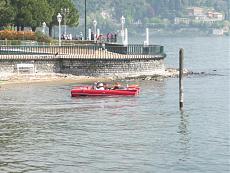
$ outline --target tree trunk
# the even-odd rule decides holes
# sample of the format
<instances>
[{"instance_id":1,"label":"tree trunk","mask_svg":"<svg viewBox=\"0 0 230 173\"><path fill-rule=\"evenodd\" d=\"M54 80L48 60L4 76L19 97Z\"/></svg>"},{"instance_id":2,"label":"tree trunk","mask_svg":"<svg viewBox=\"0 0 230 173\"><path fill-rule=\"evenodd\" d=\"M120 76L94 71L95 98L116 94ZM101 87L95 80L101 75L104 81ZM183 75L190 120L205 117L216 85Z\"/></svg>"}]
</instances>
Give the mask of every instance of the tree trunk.
<instances>
[{"instance_id":1,"label":"tree trunk","mask_svg":"<svg viewBox=\"0 0 230 173\"><path fill-rule=\"evenodd\" d=\"M54 26L50 25L48 26L49 30L49 36L52 37L52 27Z\"/></svg>"},{"instance_id":2,"label":"tree trunk","mask_svg":"<svg viewBox=\"0 0 230 173\"><path fill-rule=\"evenodd\" d=\"M36 31L36 27L31 27L33 32L35 32Z\"/></svg>"},{"instance_id":3,"label":"tree trunk","mask_svg":"<svg viewBox=\"0 0 230 173\"><path fill-rule=\"evenodd\" d=\"M21 31L24 31L24 26L21 26Z\"/></svg>"}]
</instances>

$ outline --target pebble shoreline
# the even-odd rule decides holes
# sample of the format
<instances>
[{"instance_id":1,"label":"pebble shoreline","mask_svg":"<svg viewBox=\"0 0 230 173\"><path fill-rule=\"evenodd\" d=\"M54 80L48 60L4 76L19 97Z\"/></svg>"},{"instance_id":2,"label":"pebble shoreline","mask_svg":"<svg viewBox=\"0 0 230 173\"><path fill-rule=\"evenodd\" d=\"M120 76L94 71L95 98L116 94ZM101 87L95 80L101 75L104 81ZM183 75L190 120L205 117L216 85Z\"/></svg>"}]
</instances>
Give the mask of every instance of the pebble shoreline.
<instances>
[{"instance_id":1,"label":"pebble shoreline","mask_svg":"<svg viewBox=\"0 0 230 173\"><path fill-rule=\"evenodd\" d=\"M120 79L116 77L100 77L80 76L76 76L69 74L55 74L51 73L53 74L38 74L32 75L24 74L16 75L0 74L0 85L6 85L22 83L29 83L48 82L59 82L78 83L89 83L97 81L108 82L119 80L121 80L122 79ZM171 78L178 77L179 73L178 69L172 68L167 68L164 74L155 76L146 76L130 77L123 79L124 80L138 79L145 80L154 80L159 81L157 80L162 80L165 78ZM191 73L191 72L186 69L184 69L184 75L187 75Z\"/></svg>"}]
</instances>

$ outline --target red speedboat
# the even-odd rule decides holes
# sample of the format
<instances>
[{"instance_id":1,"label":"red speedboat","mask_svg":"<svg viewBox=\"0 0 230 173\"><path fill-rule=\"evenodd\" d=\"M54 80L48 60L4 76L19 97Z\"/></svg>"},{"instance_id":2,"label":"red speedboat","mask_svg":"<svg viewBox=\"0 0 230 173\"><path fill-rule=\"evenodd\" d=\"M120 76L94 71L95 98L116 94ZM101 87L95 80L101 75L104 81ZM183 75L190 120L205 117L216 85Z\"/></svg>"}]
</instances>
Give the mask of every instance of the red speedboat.
<instances>
[{"instance_id":1,"label":"red speedboat","mask_svg":"<svg viewBox=\"0 0 230 173\"><path fill-rule=\"evenodd\" d=\"M72 97L85 96L113 96L117 95L126 96L135 96L139 94L140 89L137 85L134 85L123 88L122 87L119 89L113 89L97 90L92 86L79 86L73 87L73 89L71 91L71 95Z\"/></svg>"}]
</instances>

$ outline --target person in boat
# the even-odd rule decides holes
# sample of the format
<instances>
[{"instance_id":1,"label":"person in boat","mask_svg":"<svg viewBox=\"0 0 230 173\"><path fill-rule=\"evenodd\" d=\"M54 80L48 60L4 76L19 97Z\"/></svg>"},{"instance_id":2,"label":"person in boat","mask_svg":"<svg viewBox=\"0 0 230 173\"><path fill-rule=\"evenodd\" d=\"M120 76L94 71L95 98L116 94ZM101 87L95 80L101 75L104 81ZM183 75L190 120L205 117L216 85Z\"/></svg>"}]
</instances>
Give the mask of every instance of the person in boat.
<instances>
[{"instance_id":1,"label":"person in boat","mask_svg":"<svg viewBox=\"0 0 230 173\"><path fill-rule=\"evenodd\" d=\"M108 83L104 83L104 89L106 90L110 90L111 88L111 87Z\"/></svg>"},{"instance_id":2,"label":"person in boat","mask_svg":"<svg viewBox=\"0 0 230 173\"><path fill-rule=\"evenodd\" d=\"M104 85L102 82L98 82L96 86L96 90L105 90Z\"/></svg>"},{"instance_id":3,"label":"person in boat","mask_svg":"<svg viewBox=\"0 0 230 173\"><path fill-rule=\"evenodd\" d=\"M111 89L113 90L122 89L124 88L122 88L120 83L116 82L113 88Z\"/></svg>"},{"instance_id":4,"label":"person in boat","mask_svg":"<svg viewBox=\"0 0 230 173\"><path fill-rule=\"evenodd\" d=\"M93 86L92 84L92 89L95 90L97 89L97 82L94 82Z\"/></svg>"}]
</instances>

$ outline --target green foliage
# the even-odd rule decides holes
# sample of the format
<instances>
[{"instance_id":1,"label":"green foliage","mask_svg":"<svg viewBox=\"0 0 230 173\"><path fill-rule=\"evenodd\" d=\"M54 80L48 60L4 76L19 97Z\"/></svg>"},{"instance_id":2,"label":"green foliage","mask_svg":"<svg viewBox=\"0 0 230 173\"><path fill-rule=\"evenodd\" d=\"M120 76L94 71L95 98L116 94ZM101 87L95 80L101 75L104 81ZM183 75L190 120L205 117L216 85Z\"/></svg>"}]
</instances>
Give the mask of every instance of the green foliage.
<instances>
[{"instance_id":1,"label":"green foliage","mask_svg":"<svg viewBox=\"0 0 230 173\"><path fill-rule=\"evenodd\" d=\"M51 20L50 24L56 25L58 24L57 17L56 17L58 13L61 13L61 8L66 8L66 9L68 8L69 9L69 13L65 15L67 16L66 19L66 23L69 25L75 26L78 25L78 19L79 17L78 10L77 10L72 2L73 1L67 0L48 0L48 2L50 6L54 11L54 15L52 17L52 22ZM64 24L64 17L63 20L62 21ZM62 14L63 17L65 16Z\"/></svg>"},{"instance_id":2,"label":"green foliage","mask_svg":"<svg viewBox=\"0 0 230 173\"><path fill-rule=\"evenodd\" d=\"M126 17L126 25L132 24L140 21L144 24L164 25L165 23L164 18L168 19L172 21L175 17L183 17L185 13L185 9L188 7L195 6L213 8L218 11L224 12L227 20L229 17L229 8L230 0L87 0L87 25L92 27L92 22L95 18L102 30L115 30L120 28L120 19L122 15ZM62 24L64 24L64 20L68 26L77 26L79 23L79 14L83 19L84 17L85 0L0 0L0 27L8 25L16 25L18 28L31 27L34 32L37 26L41 26L44 21L49 28L49 35L52 35L52 27L58 24L56 15L61 12L61 8L69 8L69 13L63 17ZM103 12L105 16L100 15Z\"/></svg>"},{"instance_id":3,"label":"green foliage","mask_svg":"<svg viewBox=\"0 0 230 173\"><path fill-rule=\"evenodd\" d=\"M52 42L52 39L46 35L45 35L41 32L36 32L35 35L35 40L39 42L43 42L50 43Z\"/></svg>"},{"instance_id":4,"label":"green foliage","mask_svg":"<svg viewBox=\"0 0 230 173\"><path fill-rule=\"evenodd\" d=\"M14 20L14 24L17 26L30 26L35 32L36 27L41 26L41 23L45 21L46 22L50 22L52 17L53 13L52 9L50 8L47 2L47 0L10 0L10 3L15 10L16 11L16 15Z\"/></svg>"},{"instance_id":5,"label":"green foliage","mask_svg":"<svg viewBox=\"0 0 230 173\"><path fill-rule=\"evenodd\" d=\"M65 19L63 14L62 13L63 19L62 21L64 25L64 21L66 20L66 24L70 26L77 26L79 23L79 13L75 6L71 0L47 0L49 5L53 10L52 20L48 23L47 23L49 27L49 34L51 37L52 33L52 28L54 25L58 25L57 16L58 13L61 13L61 8L68 8L70 13L66 14Z\"/></svg>"},{"instance_id":6,"label":"green foliage","mask_svg":"<svg viewBox=\"0 0 230 173\"><path fill-rule=\"evenodd\" d=\"M158 17L170 19L174 19L174 17L183 17L184 12L187 7L196 6L213 8L218 11L223 11L227 16L228 12L228 6L229 0L114 0L110 1L106 0L87 0L87 15L93 14L94 18L97 13L102 11L106 12L111 15L112 20L118 23L123 14L127 19L127 25L132 21L142 20L147 17L147 18ZM73 0L76 6L80 11L81 17L84 17L84 0ZM91 21L94 19L90 19Z\"/></svg>"},{"instance_id":7,"label":"green foliage","mask_svg":"<svg viewBox=\"0 0 230 173\"><path fill-rule=\"evenodd\" d=\"M51 31L52 30L52 26L57 25L57 17L56 19L57 14L61 11L61 8L69 8L69 11L68 16L66 22L67 25L76 26L78 25L79 14L71 0L0 0L0 26L9 25L7 24L12 24L16 25L18 30L20 26L23 30L24 27L31 27L33 31L35 31L37 27L41 26L43 22L47 22L46 23Z\"/></svg>"},{"instance_id":8,"label":"green foliage","mask_svg":"<svg viewBox=\"0 0 230 173\"><path fill-rule=\"evenodd\" d=\"M153 23L158 24L164 23L164 22L161 18L157 17L154 17L149 19L149 23Z\"/></svg>"},{"instance_id":9,"label":"green foliage","mask_svg":"<svg viewBox=\"0 0 230 173\"><path fill-rule=\"evenodd\" d=\"M12 24L14 20L16 14L14 9L9 3L7 0L0 0L0 26L2 26L8 24Z\"/></svg>"}]
</instances>

